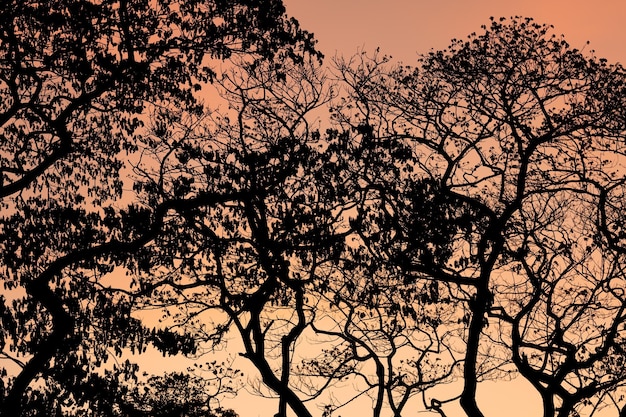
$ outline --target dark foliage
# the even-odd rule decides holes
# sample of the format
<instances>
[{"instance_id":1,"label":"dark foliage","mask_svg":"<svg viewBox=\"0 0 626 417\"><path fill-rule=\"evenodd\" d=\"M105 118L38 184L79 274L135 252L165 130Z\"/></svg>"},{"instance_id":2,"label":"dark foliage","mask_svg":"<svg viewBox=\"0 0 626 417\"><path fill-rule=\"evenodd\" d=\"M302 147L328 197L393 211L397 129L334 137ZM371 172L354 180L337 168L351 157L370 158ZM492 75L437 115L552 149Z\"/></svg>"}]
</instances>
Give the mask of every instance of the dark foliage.
<instances>
[{"instance_id":1,"label":"dark foliage","mask_svg":"<svg viewBox=\"0 0 626 417\"><path fill-rule=\"evenodd\" d=\"M328 417L361 398L369 398L373 417L406 415L419 406L445 417L448 403L458 400L469 417L483 417L476 393L480 381L524 377L542 397L544 417L590 414L604 406L623 407L626 311L624 263L626 76L623 68L571 47L549 27L524 18L494 20L481 32L421 57L416 67L391 65L387 58L363 54L336 62L332 81L321 67L310 36L285 16L281 2L133 1L99 2L57 1L46 15L37 2L15 2L1 23L3 140L0 157L2 279L6 290L0 304L0 349L18 371L2 373L3 415L233 416L219 405L220 395L237 393L239 370L216 362L184 372L142 377L131 363L111 368L110 355L142 354L150 345L166 355L200 355L222 347L236 334L243 357L257 369L259 394L277 398L277 416L311 417L316 405ZM204 108L195 91L212 81L228 108ZM229 68L218 75L211 65L229 58ZM141 311L162 313L150 327ZM328 104L331 120L315 118Z\"/></svg>"},{"instance_id":2,"label":"dark foliage","mask_svg":"<svg viewBox=\"0 0 626 417\"><path fill-rule=\"evenodd\" d=\"M244 55L249 63L299 61L314 53L312 36L299 28L297 21L286 16L281 1L155 1L133 0L105 1L62 0L45 2L5 0L0 25L0 206L0 250L4 254L0 269L4 290L1 338L2 356L17 368L4 376L0 415L13 417L21 415L64 413L71 402L79 402L95 368L106 362L111 353L141 352L151 343L169 354L193 352L194 341L176 332L149 329L131 314L137 296L151 291L130 276L151 261L146 246L160 234L168 207L145 208L123 190L129 169L140 158L138 140L145 132L145 122L153 108L172 109L197 114L204 109L196 93L216 78L215 64L228 58Z\"/></svg>"}]
</instances>

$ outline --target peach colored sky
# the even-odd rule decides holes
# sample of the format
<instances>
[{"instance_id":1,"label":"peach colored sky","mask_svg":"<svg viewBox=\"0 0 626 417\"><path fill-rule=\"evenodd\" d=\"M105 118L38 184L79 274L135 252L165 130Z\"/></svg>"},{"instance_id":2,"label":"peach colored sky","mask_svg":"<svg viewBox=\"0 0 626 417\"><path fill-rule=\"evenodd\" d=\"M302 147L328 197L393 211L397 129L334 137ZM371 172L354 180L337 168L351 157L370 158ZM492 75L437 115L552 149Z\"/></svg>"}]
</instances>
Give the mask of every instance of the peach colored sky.
<instances>
[{"instance_id":1,"label":"peach colored sky","mask_svg":"<svg viewBox=\"0 0 626 417\"><path fill-rule=\"evenodd\" d=\"M472 32L479 32L481 24L488 24L489 16L506 17L517 15L534 18L538 23L554 24L556 33L563 33L572 47L583 48L588 39L591 43L587 48L595 49L598 56L606 58L611 62L626 63L626 2L619 0L409 0L284 0L288 13L298 19L304 28L315 33L320 49L330 58L335 54L352 55L359 48L371 51L380 46L382 52L408 64L414 63L417 53L427 53L431 48L442 49L449 45L450 38L463 38Z\"/></svg>"},{"instance_id":2,"label":"peach colored sky","mask_svg":"<svg viewBox=\"0 0 626 417\"><path fill-rule=\"evenodd\" d=\"M361 49L372 52L377 46L384 53L407 64L414 63L418 54L447 47L451 38L464 38L472 32L480 32L480 25L489 24L489 16L508 17L517 15L532 17L539 23L553 24L557 34L563 33L572 47L595 49L598 56L607 58L611 62L626 62L626 1L538 0L517 1L513 0L284 0L288 13L298 19L303 27L316 35L319 48L329 59L336 54L349 56ZM481 384L478 391L478 402L487 417L525 417L542 415L538 396L521 377L512 382L489 382ZM243 417L261 417L273 415L276 410L276 402L251 395L244 389L235 400L225 400L223 406L234 408ZM366 402L339 411L336 415L371 415L371 409L361 409ZM166 364L157 353L152 352L154 372L165 371ZM445 407L449 417L460 417L464 415L458 404L451 404ZM241 350L234 339L225 351L234 355ZM245 368L248 376L256 375L253 369L247 369L247 362L238 361L237 365ZM311 406L311 411L318 417L322 412ZM181 361L177 365L184 369L189 363ZM416 414L412 415L435 416L435 413Z\"/></svg>"},{"instance_id":3,"label":"peach colored sky","mask_svg":"<svg viewBox=\"0 0 626 417\"><path fill-rule=\"evenodd\" d=\"M626 64L626 1L538 0L517 1L513 0L284 0L288 13L298 19L304 28L314 33L319 42L319 48L329 59L336 54L349 56L361 49L372 52L377 46L385 53L407 64L414 63L418 54L427 52L431 49L442 49L449 45L451 38L464 38L472 32L480 32L480 25L489 24L489 16L508 17L517 15L533 17L538 23L554 24L556 34L564 33L572 47L595 49L598 56ZM521 377L512 382L489 382L481 384L478 391L478 401L486 417L525 417L541 415L540 403L537 395ZM270 417L276 410L276 402L249 395L245 389L234 399L224 401L223 406L234 408L243 417ZM166 361L156 352L151 350L145 359L154 367L149 371L157 373L172 369L184 370L189 364L187 360ZM361 410L362 405L356 405L349 409L342 409L336 415L371 415L371 409ZM451 404L445 407L449 417L460 417L464 415L458 404ZM235 355L242 350L234 339L223 354ZM245 368L248 376L256 375L244 359L236 364ZM322 412L311 406L311 411L318 417ZM416 414L413 410L413 415L435 416L435 413ZM588 39L592 44L585 46Z\"/></svg>"},{"instance_id":4,"label":"peach colored sky","mask_svg":"<svg viewBox=\"0 0 626 417\"><path fill-rule=\"evenodd\" d=\"M552 24L556 34L563 34L573 48L595 49L597 57L607 58L611 62L626 64L626 1L618 0L387 0L284 0L288 14L297 18L304 28L314 33L319 42L319 49L328 57L339 55L349 56L361 49L371 51L380 46L381 52L407 64L414 64L418 54L445 48L452 38L465 38L469 33L481 31L480 25L489 24L489 17L531 16L539 23ZM512 383L490 382L479 386L479 403L488 417L504 415L511 417L521 417L541 415L537 394L520 378ZM456 417L465 414L457 407L448 408L449 416Z\"/></svg>"}]
</instances>

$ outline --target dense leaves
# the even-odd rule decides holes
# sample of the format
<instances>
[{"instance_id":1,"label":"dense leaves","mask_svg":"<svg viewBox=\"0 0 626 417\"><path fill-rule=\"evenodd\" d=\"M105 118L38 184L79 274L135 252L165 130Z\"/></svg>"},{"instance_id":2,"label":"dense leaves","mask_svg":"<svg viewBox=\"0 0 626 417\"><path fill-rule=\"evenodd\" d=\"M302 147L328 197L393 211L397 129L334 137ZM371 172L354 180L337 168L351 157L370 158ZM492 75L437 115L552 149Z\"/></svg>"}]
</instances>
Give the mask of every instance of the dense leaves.
<instances>
[{"instance_id":1,"label":"dense leaves","mask_svg":"<svg viewBox=\"0 0 626 417\"><path fill-rule=\"evenodd\" d=\"M3 254L0 271L4 291L1 340L3 362L3 387L0 416L65 414L71 397L79 409L89 408L89 399L80 393L93 381L95 369L108 362L111 354L142 353L150 343L170 354L195 352L195 341L179 332L162 329L152 330L134 315L137 297L150 291L135 275L152 267L152 253L147 247L161 233L168 206L146 207L133 199L127 174L140 158L140 139L147 131L145 125L153 109L173 109L195 115L204 111L199 92L215 78L219 62L236 56L249 64L300 61L310 54L317 55L311 35L299 28L297 21L286 16L281 1L151 1L135 0L103 1L63 0L47 2L4 1L0 30L0 207L0 249Z\"/></svg>"},{"instance_id":2,"label":"dense leaves","mask_svg":"<svg viewBox=\"0 0 626 417\"><path fill-rule=\"evenodd\" d=\"M590 414L604 407L623 407L626 301L624 297L626 77L623 68L576 49L531 18L494 19L481 32L421 57L416 66L393 65L378 54L337 59L330 78L312 50L313 40L286 16L279 2L59 2L48 17L35 2L15 5L2 28L4 127L0 169L4 211L0 221L4 295L0 308L2 355L18 369L1 375L7 415L234 415L218 399L238 392L241 374L232 363L211 362L188 371L141 377L135 365L112 366L111 356L140 355L155 347L164 355L199 356L227 347L255 369L248 388L277 401L277 417L314 415L319 410L328 417L365 399L374 417L406 415L420 409L446 416L450 403L458 401L468 416L483 417L476 393L480 382L525 377L541 397L544 417ZM202 107L195 90L212 80L223 105ZM211 65L228 57L229 67L218 74Z\"/></svg>"}]
</instances>

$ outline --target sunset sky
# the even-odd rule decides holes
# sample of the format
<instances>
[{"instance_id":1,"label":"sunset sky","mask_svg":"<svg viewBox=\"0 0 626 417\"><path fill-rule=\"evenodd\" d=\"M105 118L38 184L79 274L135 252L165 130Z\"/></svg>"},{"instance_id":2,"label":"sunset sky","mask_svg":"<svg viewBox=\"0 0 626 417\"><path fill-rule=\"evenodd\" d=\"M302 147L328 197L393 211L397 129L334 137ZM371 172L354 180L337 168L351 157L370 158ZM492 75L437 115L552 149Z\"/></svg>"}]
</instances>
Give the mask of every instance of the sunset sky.
<instances>
[{"instance_id":1,"label":"sunset sky","mask_svg":"<svg viewBox=\"0 0 626 417\"><path fill-rule=\"evenodd\" d=\"M324 0L284 0L288 14L298 19L302 27L314 33L320 49L329 59L336 55L349 57L360 50L373 51L379 46L382 53L393 57L392 61L401 61L405 64L414 64L419 54L448 47L452 38L464 39L472 32L481 32L481 25L489 25L489 16L500 17L522 16L534 18L536 22L554 25L555 34L563 34L573 48L594 49L598 57L626 64L626 1L590 0L525 0ZM512 382L493 381L480 384L478 392L478 402L486 417L525 417L541 415L541 405L537 394L521 377ZM265 400L249 393L250 389L243 389L236 398L224 400L223 406L234 408L241 417L267 417L276 412L276 401ZM159 353L151 349L146 356L149 371L156 373L173 370L184 370L192 361L164 361ZM343 416L370 415L371 411L357 408L369 405L367 401L358 406L339 410L333 417ZM234 338L218 356L235 356L243 349ZM448 405L445 409L449 417L465 416L459 405ZM255 372L244 359L238 358L236 366L245 368L247 376L254 376ZM418 417L436 416L436 413L408 410L407 415ZM319 416L322 412L311 405L311 411ZM596 417L606 417L610 414L596 414Z\"/></svg>"},{"instance_id":2,"label":"sunset sky","mask_svg":"<svg viewBox=\"0 0 626 417\"><path fill-rule=\"evenodd\" d=\"M520 16L533 18L536 22L554 25L555 34L564 34L566 39L573 48L595 50L598 57L607 58L611 63L620 62L626 65L626 2L606 0L524 0L428 0L284 0L288 14L297 18L304 28L314 33L319 42L319 49L329 58L338 55L349 56L360 50L372 51L379 47L382 53L393 56L393 61L401 61L405 64L414 64L417 56L429 51L442 49L449 45L452 38L462 39L471 33L481 31L481 25L489 25L489 16L500 17ZM511 417L537 415L541 414L540 402L533 391L520 377L516 382L509 383L495 382L484 383L479 390L479 402L487 417L506 416ZM460 409L456 410L447 409L450 417L456 417L464 414ZM248 410L238 409L245 416ZM262 415L252 412L249 416Z\"/></svg>"},{"instance_id":3,"label":"sunset sky","mask_svg":"<svg viewBox=\"0 0 626 417\"><path fill-rule=\"evenodd\" d=\"M565 35L571 47L584 48L587 40L591 42L587 48L595 49L598 56L606 58L612 62L626 63L626 2L615 0L453 0L315 0L284 0L288 13L298 19L304 28L315 33L320 49L330 58L336 53L349 56L359 49L370 51L380 46L382 52L408 64L413 63L418 53L425 53L432 49L444 49L452 38L464 38L472 32L479 32L481 25L488 24L490 16L499 17L521 16L532 17L539 23L554 25L556 33Z\"/></svg>"},{"instance_id":4,"label":"sunset sky","mask_svg":"<svg viewBox=\"0 0 626 417\"><path fill-rule=\"evenodd\" d=\"M379 46L382 53L406 64L414 64L419 54L448 47L452 38L464 39L472 32L481 32L481 25L489 25L489 16L500 17L520 16L533 18L538 23L552 24L556 34L564 34L572 48L595 50L598 57L626 64L626 2L603 0L557 0L427 0L284 0L288 14L298 19L302 27L314 33L320 50L329 58L342 55L348 57L361 50L372 52ZM478 402L487 417L524 417L541 415L541 405L537 394L521 377L512 382L485 382L479 387ZM245 389L235 400L225 401L224 405L232 407L243 417L261 417L273 415L277 403L248 394ZM458 405L445 407L449 417L460 417L464 414ZM362 411L347 407L336 414L348 417ZM409 411L409 415L435 417L435 413ZM227 349L233 353L238 349L234 340ZM322 414L312 405L312 412ZM613 414L596 414L601 417Z\"/></svg>"},{"instance_id":5,"label":"sunset sky","mask_svg":"<svg viewBox=\"0 0 626 417\"><path fill-rule=\"evenodd\" d=\"M283 0L289 15L314 34L326 68L254 63L249 54L238 62L218 47L263 47L269 36L295 41L272 24L272 32L242 24L242 16L186 14L183 0L156 10L152 1L137 16L184 16L147 27L124 3L94 15L76 0L60 12L69 18L53 19L55 7L39 0L31 17L20 7L0 18L0 248L7 253L0 264L0 415L48 401L75 408L69 394L80 388L86 399L100 401L100 385L83 384L93 367L99 374L128 360L139 363L138 377L121 385L139 384L153 374L188 372L215 381L215 391L227 394L192 404L179 384L173 399L204 408L232 408L240 417L271 417L284 404L286 384L314 417L328 416L323 404L346 405L333 411L332 417L370 417L385 378L394 391L385 400L382 417L391 417L390 411L410 381L420 390L406 389L403 417L466 417L457 398L479 378L476 401L486 417L541 417L543 402L535 389L523 377L512 377L538 364L545 352L546 374L559 366L573 376L579 369L561 364L620 353L624 312L623 207L612 203L626 201L624 72L603 69L588 74L572 54L542 60L541 42L524 44L523 55L500 45L514 44L518 31L455 66L444 61L444 71L412 71L410 76L380 82L368 73L352 84L332 79L332 60L363 52L388 56L391 63L417 65L419 57L481 32L491 18L532 17L536 23L553 25L572 47L626 66L626 0ZM148 338L128 315L148 327L206 336L195 356L166 355L156 348L159 340L173 351L178 339L156 331ZM620 357L589 370L580 386L624 375ZM215 65L216 75L205 88L190 90L202 73L199 64ZM590 417L616 417L617 403ZM191 112L192 96L206 104L206 112ZM471 66L485 56L496 66ZM220 38L222 21L234 38ZM144 352L134 345L157 341ZM139 396L137 410L150 402Z\"/></svg>"}]
</instances>

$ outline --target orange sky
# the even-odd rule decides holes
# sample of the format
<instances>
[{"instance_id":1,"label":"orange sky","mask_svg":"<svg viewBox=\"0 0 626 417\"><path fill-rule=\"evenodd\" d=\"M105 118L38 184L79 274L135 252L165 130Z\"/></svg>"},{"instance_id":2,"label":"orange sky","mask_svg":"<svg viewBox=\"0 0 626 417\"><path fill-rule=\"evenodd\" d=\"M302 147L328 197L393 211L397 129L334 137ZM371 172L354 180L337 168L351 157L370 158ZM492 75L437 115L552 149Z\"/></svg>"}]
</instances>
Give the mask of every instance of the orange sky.
<instances>
[{"instance_id":1,"label":"orange sky","mask_svg":"<svg viewBox=\"0 0 626 417\"><path fill-rule=\"evenodd\" d=\"M304 28L314 33L319 42L319 49L330 59L336 54L349 56L361 49L372 52L377 46L384 53L406 64L414 63L418 54L427 52L431 49L442 49L449 45L451 38L464 38L472 32L480 32L480 25L489 24L489 16L508 17L517 15L533 17L538 23L554 24L556 34L564 33L572 47L595 49L598 56L607 58L611 62L626 62L626 1L590 0L571 0L567 1L533 0L522 1L508 0L284 0L288 13L298 19ZM481 384L478 391L478 401L486 417L533 417L542 415L538 396L521 377L512 382L493 381ZM277 402L263 399L242 390L237 398L224 401L224 406L234 408L243 417L261 417L273 415ZM151 372L169 370L169 365L156 352L150 351L147 360L153 362ZM371 409L361 410L362 404L338 411L336 415L371 415ZM449 417L465 416L457 403L445 407ZM234 338L223 353L235 354L243 350ZM247 362L241 360L236 364L245 368L248 376L255 376L254 370L246 368ZM435 413L409 411L408 415L437 416ZM186 360L174 364L181 370L190 365ZM309 406L316 417L322 414L314 405ZM587 41L592 43L585 47ZM602 417L608 414L597 414Z\"/></svg>"},{"instance_id":2,"label":"orange sky","mask_svg":"<svg viewBox=\"0 0 626 417\"><path fill-rule=\"evenodd\" d=\"M595 49L598 56L607 58L611 62L626 62L626 1L592 0L528 0L524 1L506 0L284 0L288 13L298 19L304 28L314 33L319 42L319 49L330 59L336 54L349 56L361 49L372 51L379 46L383 53L407 64L415 63L417 55L433 49L442 49L449 45L451 38L464 38L472 32L480 32L480 25L489 24L489 16L508 17L517 15L534 18L538 23L554 24L557 35L563 33L572 47ZM493 381L481 384L478 391L478 402L486 417L534 417L542 414L538 396L521 377L512 382ZM243 417L263 417L273 415L277 402L263 399L242 390L237 398L224 401L223 406L234 408ZM150 350L147 360L152 362L150 371L158 373L170 368L159 354ZM371 409L358 409L364 405L357 405L339 411L335 415L371 415ZM445 407L449 417L465 416L457 403ZM235 355L242 350L235 337L223 353ZM250 378L256 374L243 359L236 364L244 368ZM408 415L433 416L437 413L409 411ZM175 364L181 371L190 364L186 361L181 361ZM309 406L316 417L322 414L314 405ZM612 416L609 414L597 414L597 417Z\"/></svg>"},{"instance_id":3,"label":"orange sky","mask_svg":"<svg viewBox=\"0 0 626 417\"><path fill-rule=\"evenodd\" d=\"M488 24L489 16L508 17L516 15L532 17L539 23L553 24L558 35L563 33L572 47L583 48L588 39L591 43L589 47L595 49L598 56L606 58L611 62L620 62L626 65L626 2L619 0L395 0L284 0L288 13L298 19L304 28L315 33L321 50L330 58L336 53L350 55L360 48L370 51L380 46L382 51L407 64L413 63L417 54L428 52L431 48L442 49L449 45L450 38L463 38L472 32L479 32L481 24Z\"/></svg>"},{"instance_id":4,"label":"orange sky","mask_svg":"<svg viewBox=\"0 0 626 417\"><path fill-rule=\"evenodd\" d=\"M452 38L464 38L472 32L480 32L483 24L489 25L489 16L502 17L518 16L533 17L537 22L554 25L556 34L564 34L566 39L573 48L595 49L597 56L608 59L610 63L619 62L626 65L626 1L618 0L388 0L284 0L288 13L298 19L304 28L314 33L319 42L318 47L329 59L336 55L350 56L360 49L372 52L377 46L384 53L406 64L414 64L418 54L425 53L432 49L442 49L449 45ZM539 398L520 377L512 383L492 382L480 385L478 396L479 403L487 417L501 416L516 417L536 416L541 414ZM447 409L450 417L457 417L465 414L458 408L453 406Z\"/></svg>"},{"instance_id":5,"label":"orange sky","mask_svg":"<svg viewBox=\"0 0 626 417\"><path fill-rule=\"evenodd\" d=\"M598 56L607 58L611 62L621 62L626 64L626 0L393 0L284 0L288 13L298 19L304 28L314 33L319 41L319 49L329 58L336 54L350 56L360 49L372 52L377 46L384 53L407 64L414 63L418 54L427 52L431 49L441 49L449 45L451 38L463 38L472 32L479 32L481 24L488 24L490 16L505 17L516 15L533 17L537 22L554 24L556 33L564 33L569 43L576 48L583 48L588 39L591 43L587 48L595 49ZM510 417L523 417L539 415L536 394L526 389L524 380L507 385L490 382L481 386L479 390L479 401L487 417L505 416ZM274 402L266 409L259 398L243 395L239 399L225 405L232 406L244 417L261 417L276 409ZM154 372L170 370L170 364L151 349L147 359L155 367ZM181 370L190 365L186 360L174 365ZM448 416L453 417L462 416L461 410L455 409ZM419 415L432 416L437 414L424 413ZM348 416L346 411L337 414ZM312 407L313 411L319 415L318 410ZM407 415L418 415L409 411Z\"/></svg>"}]
</instances>

